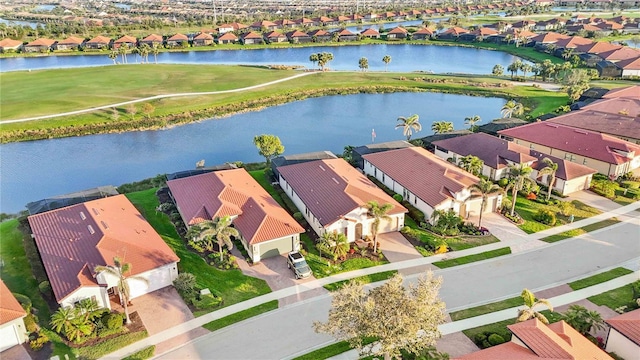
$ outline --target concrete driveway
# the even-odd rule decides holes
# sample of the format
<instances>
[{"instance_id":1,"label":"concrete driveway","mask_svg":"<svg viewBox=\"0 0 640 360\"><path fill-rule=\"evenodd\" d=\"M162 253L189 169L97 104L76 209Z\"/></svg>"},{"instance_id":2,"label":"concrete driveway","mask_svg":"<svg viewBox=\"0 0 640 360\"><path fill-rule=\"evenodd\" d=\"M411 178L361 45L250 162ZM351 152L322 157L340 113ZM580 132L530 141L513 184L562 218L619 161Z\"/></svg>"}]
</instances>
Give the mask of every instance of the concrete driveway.
<instances>
[{"instance_id":1,"label":"concrete driveway","mask_svg":"<svg viewBox=\"0 0 640 360\"><path fill-rule=\"evenodd\" d=\"M399 232L389 232L389 233L378 234L378 242L380 243L380 247L384 255L387 259L391 263L423 257L407 239ZM400 270L399 273L406 276L407 275L423 272L429 269L433 270L438 269L429 263L428 265L419 266Z\"/></svg>"}]
</instances>

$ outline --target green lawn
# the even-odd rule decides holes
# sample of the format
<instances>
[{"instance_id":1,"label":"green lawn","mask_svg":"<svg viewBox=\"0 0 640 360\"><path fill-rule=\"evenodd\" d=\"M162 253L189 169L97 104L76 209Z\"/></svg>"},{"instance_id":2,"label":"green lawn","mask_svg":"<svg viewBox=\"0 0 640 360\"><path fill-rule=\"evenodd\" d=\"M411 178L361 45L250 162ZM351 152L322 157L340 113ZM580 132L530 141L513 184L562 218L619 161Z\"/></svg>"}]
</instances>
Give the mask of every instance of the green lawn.
<instances>
[{"instance_id":1,"label":"green lawn","mask_svg":"<svg viewBox=\"0 0 640 360\"><path fill-rule=\"evenodd\" d=\"M575 237L584 234L600 229L613 225L620 222L617 218L612 218L601 221L579 228L567 231L559 234L553 235L540 239L540 240L551 243L562 240Z\"/></svg>"},{"instance_id":2,"label":"green lawn","mask_svg":"<svg viewBox=\"0 0 640 360\"><path fill-rule=\"evenodd\" d=\"M622 287L597 295L588 298L588 300L597 305L602 306L606 306L613 310L615 310L623 306L629 306L633 299L633 284L629 284ZM640 286L640 281L636 281L636 286Z\"/></svg>"},{"instance_id":3,"label":"green lawn","mask_svg":"<svg viewBox=\"0 0 640 360\"><path fill-rule=\"evenodd\" d=\"M143 360L148 359L153 357L155 353L155 345L153 345L146 348L126 357L122 360Z\"/></svg>"},{"instance_id":4,"label":"green lawn","mask_svg":"<svg viewBox=\"0 0 640 360\"><path fill-rule=\"evenodd\" d=\"M208 323L202 326L211 331L215 331L225 327L239 322L264 313L274 310L278 308L278 300L274 300L245 310L244 310Z\"/></svg>"},{"instance_id":5,"label":"green lawn","mask_svg":"<svg viewBox=\"0 0 640 360\"><path fill-rule=\"evenodd\" d=\"M548 204L543 204L530 200L518 195L516 203L516 212L525 220L524 224L518 226L525 232L530 234L551 228L551 226L535 221L534 216L539 210L544 209L550 210L556 214L557 220L555 227L568 223L570 218L559 213L559 209L556 205ZM601 213L602 212L581 202L576 200L571 201L572 207L570 213L574 215L574 221L578 221Z\"/></svg>"},{"instance_id":6,"label":"green lawn","mask_svg":"<svg viewBox=\"0 0 640 360\"><path fill-rule=\"evenodd\" d=\"M484 260L505 255L511 254L511 249L508 247L506 247L477 254L465 256L457 258L434 262L433 265L439 268L446 268L461 265Z\"/></svg>"},{"instance_id":7,"label":"green lawn","mask_svg":"<svg viewBox=\"0 0 640 360\"><path fill-rule=\"evenodd\" d=\"M79 359L83 359L91 360L100 358L112 352L138 341L148 336L147 331L138 331L140 332L130 333L111 339L107 340L95 345L72 349Z\"/></svg>"},{"instance_id":8,"label":"green lawn","mask_svg":"<svg viewBox=\"0 0 640 360\"><path fill-rule=\"evenodd\" d=\"M515 297L501 301L483 305L471 308L453 312L449 313L452 321L456 321L477 316L494 312L519 306L523 305L523 299L520 297Z\"/></svg>"},{"instance_id":9,"label":"green lawn","mask_svg":"<svg viewBox=\"0 0 640 360\"><path fill-rule=\"evenodd\" d=\"M630 270L625 268L618 267L608 271L586 278L576 281L572 282L568 284L574 291L588 287L611 280L634 272Z\"/></svg>"},{"instance_id":10,"label":"green lawn","mask_svg":"<svg viewBox=\"0 0 640 360\"><path fill-rule=\"evenodd\" d=\"M459 251L500 241L493 235L483 236L470 236L462 235L455 237L442 237L438 235L420 228L413 219L407 216L405 219L405 225L413 230L413 234L417 237L418 240L427 245L436 246L444 241L450 247L452 251ZM424 256L431 256L432 254L423 253Z\"/></svg>"},{"instance_id":11,"label":"green lawn","mask_svg":"<svg viewBox=\"0 0 640 360\"><path fill-rule=\"evenodd\" d=\"M373 283L386 280L394 276L398 271L393 270L391 271L387 271L359 277L349 280L332 283L324 286L327 290L332 291L338 290L344 284L349 281L357 281L364 284Z\"/></svg>"},{"instance_id":12,"label":"green lawn","mask_svg":"<svg viewBox=\"0 0 640 360\"><path fill-rule=\"evenodd\" d=\"M346 341L340 341L333 344L313 351L295 358L293 360L316 360L327 359L345 352L351 350L350 344ZM377 340L374 338L365 338L362 343L365 345L367 345Z\"/></svg>"}]
</instances>

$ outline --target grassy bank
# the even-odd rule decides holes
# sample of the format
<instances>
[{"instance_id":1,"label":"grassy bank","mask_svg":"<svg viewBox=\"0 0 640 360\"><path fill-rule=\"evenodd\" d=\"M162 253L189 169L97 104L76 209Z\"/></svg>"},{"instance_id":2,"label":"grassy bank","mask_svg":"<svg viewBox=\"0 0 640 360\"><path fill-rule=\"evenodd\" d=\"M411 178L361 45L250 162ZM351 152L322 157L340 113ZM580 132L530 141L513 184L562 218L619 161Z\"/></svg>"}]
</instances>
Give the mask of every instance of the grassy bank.
<instances>
[{"instance_id":1,"label":"grassy bank","mask_svg":"<svg viewBox=\"0 0 640 360\"><path fill-rule=\"evenodd\" d=\"M562 240L575 237L600 229L613 225L620 222L619 220L615 218L605 220L601 221L579 228L571 230L558 234L553 235L539 239L546 242L551 243Z\"/></svg>"},{"instance_id":2,"label":"grassy bank","mask_svg":"<svg viewBox=\"0 0 640 360\"><path fill-rule=\"evenodd\" d=\"M441 269L470 263L484 260L505 255L511 254L511 249L508 247L506 247L477 254L471 255L440 261L434 262L433 265Z\"/></svg>"}]
</instances>

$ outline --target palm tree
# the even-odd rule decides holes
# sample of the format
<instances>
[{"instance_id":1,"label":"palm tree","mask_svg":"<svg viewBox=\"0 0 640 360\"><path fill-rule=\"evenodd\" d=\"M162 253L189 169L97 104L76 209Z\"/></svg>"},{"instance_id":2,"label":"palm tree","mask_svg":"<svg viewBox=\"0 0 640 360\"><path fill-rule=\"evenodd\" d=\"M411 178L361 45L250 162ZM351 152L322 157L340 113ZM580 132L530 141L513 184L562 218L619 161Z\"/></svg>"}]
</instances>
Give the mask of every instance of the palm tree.
<instances>
[{"instance_id":1,"label":"palm tree","mask_svg":"<svg viewBox=\"0 0 640 360\"><path fill-rule=\"evenodd\" d=\"M117 63L117 59L118 55L119 55L117 51L113 51L113 49L109 54L108 56L114 63L115 66Z\"/></svg>"},{"instance_id":2,"label":"palm tree","mask_svg":"<svg viewBox=\"0 0 640 360\"><path fill-rule=\"evenodd\" d=\"M539 171L538 175L549 175L548 184L548 188L546 200L549 201L554 184L556 180L556 173L558 169L559 165L558 163L554 163L550 158L546 157L541 161L545 164L545 167Z\"/></svg>"},{"instance_id":3,"label":"palm tree","mask_svg":"<svg viewBox=\"0 0 640 360\"><path fill-rule=\"evenodd\" d=\"M509 100L501 109L501 114L503 118L511 118L511 117L520 115L524 112L524 108L522 104L513 100Z\"/></svg>"},{"instance_id":4,"label":"palm tree","mask_svg":"<svg viewBox=\"0 0 640 360\"><path fill-rule=\"evenodd\" d=\"M211 221L204 221L194 226L190 229L192 239L197 242L203 241L208 251L213 251L213 241L215 240L218 246L220 255L220 260L223 261L223 246L227 246L229 249L233 249L233 242L231 241L231 237L239 237L240 235L237 229L231 227L232 220L229 215L222 217L218 217Z\"/></svg>"},{"instance_id":5,"label":"palm tree","mask_svg":"<svg viewBox=\"0 0 640 360\"><path fill-rule=\"evenodd\" d=\"M461 158L458 163L458 166L470 173L477 176L481 173L484 165L483 161L479 158L472 155L468 155Z\"/></svg>"},{"instance_id":6,"label":"palm tree","mask_svg":"<svg viewBox=\"0 0 640 360\"><path fill-rule=\"evenodd\" d=\"M389 63L390 63L392 59L390 55L385 55L382 60L385 64L385 72L387 71L387 67Z\"/></svg>"},{"instance_id":7,"label":"palm tree","mask_svg":"<svg viewBox=\"0 0 640 360\"><path fill-rule=\"evenodd\" d=\"M450 132L454 130L454 127L452 122L440 121L436 122L433 122L431 128L434 132L436 134L440 134Z\"/></svg>"},{"instance_id":8,"label":"palm tree","mask_svg":"<svg viewBox=\"0 0 640 360\"><path fill-rule=\"evenodd\" d=\"M527 73L532 71L533 70L533 66L529 64L525 63L524 62L520 68L520 69L523 73L523 77L526 78L526 75Z\"/></svg>"},{"instance_id":9,"label":"palm tree","mask_svg":"<svg viewBox=\"0 0 640 360\"><path fill-rule=\"evenodd\" d=\"M314 53L309 56L309 61L311 61L315 68L315 65L319 60L318 54L316 53Z\"/></svg>"},{"instance_id":10,"label":"palm tree","mask_svg":"<svg viewBox=\"0 0 640 360\"><path fill-rule=\"evenodd\" d=\"M144 43L139 48L139 53L142 58L142 62L144 63L144 62L148 63L148 57L151 50L151 49L148 44Z\"/></svg>"},{"instance_id":11,"label":"palm tree","mask_svg":"<svg viewBox=\"0 0 640 360\"><path fill-rule=\"evenodd\" d=\"M126 56L128 52L128 46L125 42L118 47L118 54L121 55L122 59L122 61L125 65L127 62L127 58Z\"/></svg>"},{"instance_id":12,"label":"palm tree","mask_svg":"<svg viewBox=\"0 0 640 360\"><path fill-rule=\"evenodd\" d=\"M478 115L473 115L475 116L465 118L465 125L469 126L470 131L474 132L477 127L477 126L475 125L481 121L481 117Z\"/></svg>"},{"instance_id":13,"label":"palm tree","mask_svg":"<svg viewBox=\"0 0 640 360\"><path fill-rule=\"evenodd\" d=\"M402 117L402 116L397 119L398 123L394 129L403 128L403 135L407 137L407 141L409 141L414 130L416 132L421 131L422 127L419 121L419 114L414 114L407 117Z\"/></svg>"},{"instance_id":14,"label":"palm tree","mask_svg":"<svg viewBox=\"0 0 640 360\"><path fill-rule=\"evenodd\" d=\"M377 238L380 224L381 220L391 220L391 218L386 214L393 208L393 204L387 203L381 206L377 201L373 200L367 203L368 211L368 215L374 218L374 220L372 223L371 231L373 236L374 244L374 254L377 250Z\"/></svg>"},{"instance_id":15,"label":"palm tree","mask_svg":"<svg viewBox=\"0 0 640 360\"><path fill-rule=\"evenodd\" d=\"M150 51L154 56L154 61L157 65L157 55L159 54L160 50L160 46L157 42L153 42L151 47Z\"/></svg>"},{"instance_id":16,"label":"palm tree","mask_svg":"<svg viewBox=\"0 0 640 360\"><path fill-rule=\"evenodd\" d=\"M483 214L486 208L487 202L489 196L494 194L503 193L504 191L501 187L489 180L483 179L485 178L480 178L479 182L471 186L471 193L477 195L481 195L482 197L481 207L479 217L478 227L481 227L481 223Z\"/></svg>"},{"instance_id":17,"label":"palm tree","mask_svg":"<svg viewBox=\"0 0 640 360\"><path fill-rule=\"evenodd\" d=\"M368 64L368 59L365 57L363 57L359 59L359 67L363 72L368 70L369 65Z\"/></svg>"},{"instance_id":18,"label":"palm tree","mask_svg":"<svg viewBox=\"0 0 640 360\"><path fill-rule=\"evenodd\" d=\"M506 189L507 191L511 190L512 194L512 205L510 213L511 216L514 216L515 210L516 201L518 192L523 188L525 182L529 183L534 184L533 180L529 176L533 169L529 165L525 164L519 164L517 165L511 165L509 168L509 174L512 179L512 181L507 185Z\"/></svg>"},{"instance_id":19,"label":"palm tree","mask_svg":"<svg viewBox=\"0 0 640 360\"><path fill-rule=\"evenodd\" d=\"M600 330L604 329L604 322L601 316L597 311L593 311L579 305L571 305L567 311L562 316L565 321L576 330L586 337L592 329Z\"/></svg>"},{"instance_id":20,"label":"palm tree","mask_svg":"<svg viewBox=\"0 0 640 360\"><path fill-rule=\"evenodd\" d=\"M52 329L58 333L65 332L66 334L66 329L73 327L72 322L76 317L77 311L75 308L66 306L68 307L59 307L58 310L51 315L50 324L52 327Z\"/></svg>"},{"instance_id":21,"label":"palm tree","mask_svg":"<svg viewBox=\"0 0 640 360\"><path fill-rule=\"evenodd\" d=\"M347 238L345 234L341 232L334 231L332 232L326 232L322 235L320 244L321 244L320 248L324 249L324 250L332 255L334 261L344 256L348 253L350 246L348 242Z\"/></svg>"},{"instance_id":22,"label":"palm tree","mask_svg":"<svg viewBox=\"0 0 640 360\"><path fill-rule=\"evenodd\" d=\"M117 288L121 302L123 306L126 318L126 323L130 325L131 321L128 311L128 305L130 298L130 289L128 280L132 279L133 280L141 281L148 285L148 281L146 278L139 276L125 276L126 273L130 272L131 267L131 263L123 263L119 257L114 257L113 259L114 265L98 266L95 267L95 272L100 273L105 272L105 273L118 279Z\"/></svg>"},{"instance_id":23,"label":"palm tree","mask_svg":"<svg viewBox=\"0 0 640 360\"><path fill-rule=\"evenodd\" d=\"M553 311L553 307L547 299L537 299L533 293L529 289L524 289L521 294L523 300L526 308L518 310L518 316L516 321L521 322L526 321L530 319L536 318L545 324L549 323L548 319L542 314L534 310L534 308L540 305L544 305L551 311Z\"/></svg>"}]
</instances>

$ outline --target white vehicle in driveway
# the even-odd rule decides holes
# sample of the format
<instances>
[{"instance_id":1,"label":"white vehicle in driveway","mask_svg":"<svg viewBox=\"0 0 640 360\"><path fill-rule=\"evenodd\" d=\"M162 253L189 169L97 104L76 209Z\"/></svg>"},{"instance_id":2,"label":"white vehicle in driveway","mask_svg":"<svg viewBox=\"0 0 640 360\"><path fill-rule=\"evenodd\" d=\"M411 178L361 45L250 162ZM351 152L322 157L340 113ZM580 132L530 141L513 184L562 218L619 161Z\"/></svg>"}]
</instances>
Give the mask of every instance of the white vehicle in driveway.
<instances>
[{"instance_id":1,"label":"white vehicle in driveway","mask_svg":"<svg viewBox=\"0 0 640 360\"><path fill-rule=\"evenodd\" d=\"M289 269L292 269L296 278L297 279L306 278L311 276L312 272L305 259L299 252L291 252L287 254L287 264Z\"/></svg>"}]
</instances>

